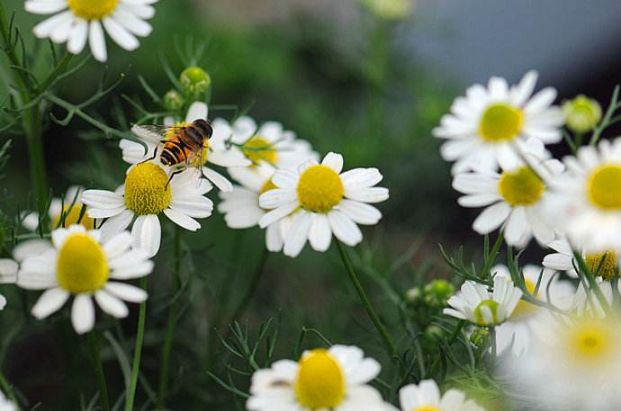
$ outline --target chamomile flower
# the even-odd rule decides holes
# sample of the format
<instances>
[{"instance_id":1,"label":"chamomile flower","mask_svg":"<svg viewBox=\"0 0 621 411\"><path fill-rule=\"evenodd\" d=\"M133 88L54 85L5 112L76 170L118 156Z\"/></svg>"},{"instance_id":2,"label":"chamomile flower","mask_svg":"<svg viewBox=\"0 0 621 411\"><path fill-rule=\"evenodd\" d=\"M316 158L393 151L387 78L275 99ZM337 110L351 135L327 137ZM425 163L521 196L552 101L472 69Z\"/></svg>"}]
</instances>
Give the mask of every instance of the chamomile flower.
<instances>
[{"instance_id":1,"label":"chamomile flower","mask_svg":"<svg viewBox=\"0 0 621 411\"><path fill-rule=\"evenodd\" d=\"M534 325L533 338L527 354L519 358L507 356L502 368L505 374L503 378L513 382L514 390L524 399L531 399L531 404L520 404L522 409L610 411L621 408L621 374L618 369L621 358L621 328L618 320L610 318L601 319L589 317L576 317L568 319L563 316L543 315Z\"/></svg>"},{"instance_id":2,"label":"chamomile flower","mask_svg":"<svg viewBox=\"0 0 621 411\"><path fill-rule=\"evenodd\" d=\"M86 229L95 229L96 221L90 218L87 214L83 212L82 195L84 188L77 186L70 186L63 198L53 198L50 203L48 210L48 215L51 229L57 228L63 222L65 227L78 223L82 224ZM39 225L40 217L38 213L34 212L25 215L22 223L24 227L31 231L36 231Z\"/></svg>"},{"instance_id":3,"label":"chamomile flower","mask_svg":"<svg viewBox=\"0 0 621 411\"><path fill-rule=\"evenodd\" d=\"M103 238L107 240L111 235L125 230L133 223L131 232L133 239L133 247L146 251L149 256L154 256L160 248L161 234L161 227L158 215L163 214L170 220L181 227L190 231L197 231L201 226L196 218L207 218L212 214L213 202L203 195L211 190L211 186L205 179L198 179L190 172L181 173L170 180L166 170L156 162L143 162L129 167L124 184L115 191L99 190L86 190L83 195L83 202L88 205L88 213L91 218L108 218L101 227Z\"/></svg>"},{"instance_id":4,"label":"chamomile flower","mask_svg":"<svg viewBox=\"0 0 621 411\"><path fill-rule=\"evenodd\" d=\"M0 391L0 411L18 411L18 407L11 401L7 398L6 398L4 394Z\"/></svg>"},{"instance_id":5,"label":"chamomile flower","mask_svg":"<svg viewBox=\"0 0 621 411\"><path fill-rule=\"evenodd\" d=\"M17 279L18 286L26 289L45 290L31 310L36 319L43 319L60 309L70 297L74 296L71 313L72 324L76 332L80 334L90 331L94 327L95 317L94 299L103 311L112 316L119 318L127 317L128 309L123 300L136 303L144 301L147 297L146 292L139 288L119 281L142 277L151 273L154 267L145 252L131 248L132 238L128 232L123 232L112 237L105 242L101 242L101 233L97 230L86 230L82 225L73 225L66 229L60 228L52 232L52 240L47 249L38 255L27 257L21 265Z\"/></svg>"},{"instance_id":6,"label":"chamomile flower","mask_svg":"<svg viewBox=\"0 0 621 411\"><path fill-rule=\"evenodd\" d=\"M465 394L461 391L456 389L451 389L442 395L435 380L423 380L418 385L412 384L406 386L400 389L399 393L400 405L402 411L483 411L485 410L472 400L467 399Z\"/></svg>"},{"instance_id":7,"label":"chamomile flower","mask_svg":"<svg viewBox=\"0 0 621 411\"><path fill-rule=\"evenodd\" d=\"M374 186L384 178L376 168L360 168L341 173L343 166L343 159L340 154L328 153L320 164L311 160L294 170L278 170L272 179L276 188L266 192L259 197L260 207L272 210L260 218L259 225L264 228L276 223L287 216L291 216L290 224L284 242L284 254L294 257L299 254L308 240L312 248L318 251L325 251L329 248L333 234L337 239L350 246L354 246L362 241L362 233L356 224L375 225L381 218L381 212L367 203L377 203L388 199L388 189Z\"/></svg>"},{"instance_id":8,"label":"chamomile flower","mask_svg":"<svg viewBox=\"0 0 621 411\"><path fill-rule=\"evenodd\" d=\"M564 235L573 247L587 253L598 253L607 250L621 252L621 137L612 141L602 140L597 147L585 146L579 149L576 157L567 157L563 159L569 171L554 181L551 187L552 193L548 211L549 218L560 233Z\"/></svg>"},{"instance_id":9,"label":"chamomile flower","mask_svg":"<svg viewBox=\"0 0 621 411\"><path fill-rule=\"evenodd\" d=\"M502 276L495 276L493 283L493 289L490 293L487 286L470 280L464 282L459 292L448 300L448 305L451 307L443 310L444 314L473 323L480 326L494 326L502 323L510 317L517 306L523 294L519 288L515 287L512 281Z\"/></svg>"},{"instance_id":10,"label":"chamomile flower","mask_svg":"<svg viewBox=\"0 0 621 411\"><path fill-rule=\"evenodd\" d=\"M74 54L80 54L88 40L93 55L98 61L105 62L107 58L107 51L104 30L121 47L126 50L131 51L139 47L139 42L136 36L145 37L151 33L152 27L146 21L155 15L154 7L150 6L158 0L27 0L24 5L27 11L35 14L54 15L34 27L34 34L40 38L48 38L57 43L67 43L67 50Z\"/></svg>"},{"instance_id":11,"label":"chamomile flower","mask_svg":"<svg viewBox=\"0 0 621 411\"><path fill-rule=\"evenodd\" d=\"M573 278L579 278L575 268L579 266L574 257L574 253L570 244L565 238L560 238L548 244L548 247L556 251L545 256L543 260L543 265L548 268L559 271L563 271ZM617 251L611 249L607 250L587 252L581 252L583 258L591 273L609 281L619 276L619 268L618 266L619 256Z\"/></svg>"},{"instance_id":12,"label":"chamomile flower","mask_svg":"<svg viewBox=\"0 0 621 411\"><path fill-rule=\"evenodd\" d=\"M224 120L216 119L212 125L214 131L203 154L204 163L201 174L222 191L232 191L232 183L224 176L209 166L210 163L224 167L245 167L253 164L243 154L240 150L227 146L226 142L232 135L231 129ZM137 164L155 156L154 160L159 163L159 158L166 137L148 128L137 125L132 127L132 131L145 145L126 139L121 140L119 145L122 150L123 160L131 164ZM174 119L170 118L166 121L167 125L187 126L197 119L207 119L208 107L204 102L194 102L188 110L185 120L174 124Z\"/></svg>"},{"instance_id":13,"label":"chamomile flower","mask_svg":"<svg viewBox=\"0 0 621 411\"><path fill-rule=\"evenodd\" d=\"M522 270L524 284L531 297L549 304L561 310L569 310L574 304L575 288L569 281L561 280L555 271L534 265L525 265ZM523 355L530 343L532 322L543 308L525 300L521 300L507 321L496 327L496 351L501 354L510 348L513 354L518 356ZM502 277L512 282L510 273L507 267L503 265L497 265L490 270L498 277Z\"/></svg>"},{"instance_id":14,"label":"chamomile flower","mask_svg":"<svg viewBox=\"0 0 621 411\"><path fill-rule=\"evenodd\" d=\"M380 372L380 364L372 358L365 358L361 349L353 346L334 345L329 349L315 349L304 353L299 361L283 360L275 362L269 369L262 369L253 374L250 391L251 395L246 404L248 411L308 411L325 410L344 411L349 410L386 411L386 406L377 390L368 385Z\"/></svg>"},{"instance_id":15,"label":"chamomile flower","mask_svg":"<svg viewBox=\"0 0 621 411\"><path fill-rule=\"evenodd\" d=\"M14 260L10 259L0 259L0 284L6 284L15 283L17 278L18 264ZM0 293L0 310L3 310L7 303L6 298Z\"/></svg>"},{"instance_id":16,"label":"chamomile flower","mask_svg":"<svg viewBox=\"0 0 621 411\"><path fill-rule=\"evenodd\" d=\"M546 204L548 193L546 182L559 175L564 169L563 164L554 159L546 159L547 155L543 146L535 140L531 140L525 145L523 155L529 165L517 159L511 167L503 166L501 174L493 170L461 173L456 175L453 182L453 188L466 195L459 198L458 203L465 207L487 207L473 222L473 229L480 234L487 234L502 226L506 241L509 245L525 247L533 235L539 243L546 244L554 240L555 234L553 227L546 221L548 208Z\"/></svg>"},{"instance_id":17,"label":"chamomile flower","mask_svg":"<svg viewBox=\"0 0 621 411\"><path fill-rule=\"evenodd\" d=\"M455 161L452 171L456 174L469 170L484 171L495 169L498 164L514 164L517 158L514 148L520 147L530 138L535 138L546 144L560 141L562 137L561 127L563 123L563 114L560 108L552 105L557 93L553 88L546 88L533 95L537 76L537 72L531 71L526 74L518 85L510 87L505 79L493 77L489 80L487 88L479 84L470 87L466 92L466 96L457 98L451 108L451 113L444 116L439 127L435 128L433 133L436 137L448 140L441 148L441 154L446 161Z\"/></svg>"}]
</instances>

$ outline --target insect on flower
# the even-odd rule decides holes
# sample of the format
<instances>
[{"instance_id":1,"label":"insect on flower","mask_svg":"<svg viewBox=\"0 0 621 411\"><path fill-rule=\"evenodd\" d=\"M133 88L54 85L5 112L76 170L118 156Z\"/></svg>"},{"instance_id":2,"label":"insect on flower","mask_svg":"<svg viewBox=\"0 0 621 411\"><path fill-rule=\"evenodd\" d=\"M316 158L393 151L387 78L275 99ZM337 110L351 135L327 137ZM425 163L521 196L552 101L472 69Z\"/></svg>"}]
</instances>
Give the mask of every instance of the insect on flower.
<instances>
[{"instance_id":1,"label":"insect on flower","mask_svg":"<svg viewBox=\"0 0 621 411\"><path fill-rule=\"evenodd\" d=\"M213 129L209 120L198 119L188 124L181 123L177 125L169 126L147 125L149 126L135 126L150 132L156 133L163 137L161 141L163 144L159 157L160 162L165 166L174 168L174 171L170 174L168 184L175 175L184 171L189 167L194 167L202 173L202 167L206 161L209 145L209 140L213 133ZM158 148L156 147L151 157L143 161L149 161L155 159L158 155Z\"/></svg>"}]
</instances>

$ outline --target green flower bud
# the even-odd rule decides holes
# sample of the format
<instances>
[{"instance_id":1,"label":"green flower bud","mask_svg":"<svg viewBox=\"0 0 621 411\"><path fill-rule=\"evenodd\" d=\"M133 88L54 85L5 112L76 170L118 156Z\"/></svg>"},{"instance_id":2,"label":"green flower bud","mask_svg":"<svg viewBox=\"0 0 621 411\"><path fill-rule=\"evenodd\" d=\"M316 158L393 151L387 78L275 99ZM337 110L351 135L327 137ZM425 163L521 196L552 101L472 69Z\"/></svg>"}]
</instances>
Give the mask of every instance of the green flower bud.
<instances>
[{"instance_id":1,"label":"green flower bud","mask_svg":"<svg viewBox=\"0 0 621 411\"><path fill-rule=\"evenodd\" d=\"M563 105L563 110L567 127L572 131L576 133L584 133L593 130L602 118L602 110L600 104L595 100L587 97L583 95L579 95L572 100L566 101Z\"/></svg>"},{"instance_id":2,"label":"green flower bud","mask_svg":"<svg viewBox=\"0 0 621 411\"><path fill-rule=\"evenodd\" d=\"M414 302L418 300L421 297L422 293L420 288L418 287L413 287L407 291L405 295L406 301L410 302Z\"/></svg>"},{"instance_id":3,"label":"green flower bud","mask_svg":"<svg viewBox=\"0 0 621 411\"><path fill-rule=\"evenodd\" d=\"M428 305L442 306L446 305L447 300L454 294L455 288L452 284L447 281L443 279L434 279L424 287L425 301Z\"/></svg>"},{"instance_id":4,"label":"green flower bud","mask_svg":"<svg viewBox=\"0 0 621 411\"><path fill-rule=\"evenodd\" d=\"M175 90L170 90L165 94L163 98L163 102L165 109L171 111L175 111L179 110L183 107L184 101L183 96Z\"/></svg>"},{"instance_id":5,"label":"green flower bud","mask_svg":"<svg viewBox=\"0 0 621 411\"><path fill-rule=\"evenodd\" d=\"M414 4L414 0L362 0L364 6L374 15L378 18L384 20L390 20L394 21L399 20L403 20L409 17L412 12Z\"/></svg>"},{"instance_id":6,"label":"green flower bud","mask_svg":"<svg viewBox=\"0 0 621 411\"><path fill-rule=\"evenodd\" d=\"M435 342L441 340L444 334L444 330L440 327L436 325L430 325L425 329L424 334L425 338Z\"/></svg>"},{"instance_id":7,"label":"green flower bud","mask_svg":"<svg viewBox=\"0 0 621 411\"><path fill-rule=\"evenodd\" d=\"M192 66L185 69L180 76L180 82L184 93L189 96L196 96L206 92L209 88L211 84L211 79L208 73L201 68L196 66Z\"/></svg>"},{"instance_id":8,"label":"green flower bud","mask_svg":"<svg viewBox=\"0 0 621 411\"><path fill-rule=\"evenodd\" d=\"M479 348L483 348L487 347L489 339L489 330L486 328L479 327L475 328L470 336L470 341L475 347Z\"/></svg>"}]
</instances>

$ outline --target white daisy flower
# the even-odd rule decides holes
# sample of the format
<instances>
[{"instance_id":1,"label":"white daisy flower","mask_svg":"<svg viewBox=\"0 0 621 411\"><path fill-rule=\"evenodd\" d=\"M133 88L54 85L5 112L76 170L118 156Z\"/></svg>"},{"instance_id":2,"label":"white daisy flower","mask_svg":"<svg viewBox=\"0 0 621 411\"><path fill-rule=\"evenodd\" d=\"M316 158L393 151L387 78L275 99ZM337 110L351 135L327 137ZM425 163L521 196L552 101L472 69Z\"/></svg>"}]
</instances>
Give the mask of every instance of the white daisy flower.
<instances>
[{"instance_id":1,"label":"white daisy flower","mask_svg":"<svg viewBox=\"0 0 621 411\"><path fill-rule=\"evenodd\" d=\"M210 163L224 167L246 167L252 164L239 149L227 146L227 140L231 137L232 132L226 121L217 118L212 124L214 131L203 154L205 164L202 168L202 175L222 191L232 191L232 184L228 179L209 166ZM146 146L134 141L123 139L119 144L122 151L123 160L131 164L137 164L153 157L155 151L155 159L159 164L159 158L163 145L163 141L165 137L147 128L136 125L132 127L132 131ZM201 102L195 102L190 106L185 120L176 124L178 126L186 126L198 119L207 119L208 113L208 106ZM167 125L173 125L174 120L170 118Z\"/></svg>"},{"instance_id":2,"label":"white daisy flower","mask_svg":"<svg viewBox=\"0 0 621 411\"><path fill-rule=\"evenodd\" d=\"M514 286L513 282L501 276L496 276L493 281L493 289L490 293L487 286L470 280L464 282L459 292L448 300L448 305L451 307L443 310L444 314L460 319L468 321L480 326L491 326L501 324L509 318L520 301L523 292L518 288Z\"/></svg>"},{"instance_id":3,"label":"white daisy flower","mask_svg":"<svg viewBox=\"0 0 621 411\"><path fill-rule=\"evenodd\" d=\"M564 168L561 162L554 159L548 159L549 155L541 144L535 140L531 140L525 145L523 154L528 164L516 159L510 168L503 165L501 174L493 170L457 174L453 181L453 188L466 195L459 198L458 203L465 207L486 207L473 223L473 229L480 234L487 234L502 226L506 242L511 246L525 247L533 236L539 243L546 244L554 240L555 232L547 220L547 198L549 194L546 183L563 172Z\"/></svg>"},{"instance_id":4,"label":"white daisy flower","mask_svg":"<svg viewBox=\"0 0 621 411\"><path fill-rule=\"evenodd\" d=\"M79 223L83 225L86 229L95 229L96 221L90 218L87 214L82 212L83 205L82 202L82 194L85 188L78 186L70 186L67 191L64 198L53 198L50 203L48 210L48 215L51 229L57 228L60 224L62 219L64 223L64 227ZM35 212L25 214L22 224L25 228L31 231L37 231L40 218L39 214Z\"/></svg>"},{"instance_id":5,"label":"white daisy flower","mask_svg":"<svg viewBox=\"0 0 621 411\"><path fill-rule=\"evenodd\" d=\"M259 221L268 211L260 207L259 202L260 195L277 187L271 182L275 171L273 167L267 164L260 164L250 173L240 175L238 180L243 186L234 186L232 191L228 192L220 192L221 201L218 206L219 212L223 213L227 226L234 229L243 229L253 227L258 225ZM288 227L288 216L286 218L268 226L266 230L266 245L268 250L274 252L281 251L283 247L286 227Z\"/></svg>"},{"instance_id":6,"label":"white daisy flower","mask_svg":"<svg viewBox=\"0 0 621 411\"><path fill-rule=\"evenodd\" d=\"M434 380L423 380L418 385L411 384L401 388L399 393L401 410L404 411L483 411L485 410L472 400L467 399L465 395L462 391L455 389L450 389L442 396L437 384Z\"/></svg>"},{"instance_id":7,"label":"white daisy flower","mask_svg":"<svg viewBox=\"0 0 621 411\"><path fill-rule=\"evenodd\" d=\"M248 411L316 411L321 410L346 411L350 410L385 411L386 406L377 390L368 385L380 372L380 364L372 358L365 358L361 349L353 346L334 345L329 349L317 349L305 352L299 362L288 360L277 361L268 369L262 369L253 374L250 391L251 395L246 404Z\"/></svg>"},{"instance_id":8,"label":"white daisy flower","mask_svg":"<svg viewBox=\"0 0 621 411\"><path fill-rule=\"evenodd\" d=\"M502 371L506 374L501 377L513 384L513 390L524 401L529 400L530 404L522 402L518 408L556 411L565 410L609 411L621 408L621 375L617 366L621 361L621 328L618 319L598 319L590 317L578 317L567 320L565 316L555 316L545 315L539 317L533 328L533 338L527 354L521 357L505 356Z\"/></svg>"},{"instance_id":9,"label":"white daisy flower","mask_svg":"<svg viewBox=\"0 0 621 411\"><path fill-rule=\"evenodd\" d=\"M566 236L567 240L577 249L587 252L601 252L602 250L621 251L621 137L612 141L602 140L597 147L585 146L579 149L576 157L567 157L563 159L569 171L554 181L551 188L553 193L548 210L549 219L556 225L558 231Z\"/></svg>"},{"instance_id":10,"label":"white daisy flower","mask_svg":"<svg viewBox=\"0 0 621 411\"><path fill-rule=\"evenodd\" d=\"M456 174L469 170L484 171L495 169L498 164L513 164L517 159L513 146L521 147L529 138L535 138L546 144L560 141L562 137L563 113L559 107L551 105L556 97L556 91L552 88L546 88L532 96L537 78L537 72L531 71L526 74L518 85L510 87L505 79L494 77L490 79L487 87L477 84L467 89L465 97L457 97L451 108L451 113L444 116L439 127L434 129L433 133L436 137L449 140L440 148L443 158L448 161L455 161L452 171Z\"/></svg>"},{"instance_id":11,"label":"white daisy flower","mask_svg":"<svg viewBox=\"0 0 621 411\"><path fill-rule=\"evenodd\" d=\"M374 186L382 180L382 174L375 168L360 168L341 173L343 166L343 159L340 154L328 153L320 164L311 160L295 170L278 170L272 180L276 188L261 195L259 201L262 208L271 210L260 219L259 224L263 229L288 216L292 216L284 243L284 254L294 257L299 254L308 240L312 248L318 251L325 251L329 248L333 233L337 239L350 246L354 246L362 241L362 233L356 224L375 225L381 218L381 213L374 207L366 203L377 203L388 199L388 189Z\"/></svg>"},{"instance_id":12,"label":"white daisy flower","mask_svg":"<svg viewBox=\"0 0 621 411\"><path fill-rule=\"evenodd\" d=\"M156 255L160 247L161 235L161 226L158 216L162 213L177 225L190 231L197 231L201 226L195 218L207 218L212 214L213 202L203 195L211 190L211 185L204 179L196 179L193 173L183 172L170 180L165 168L155 162L143 162L130 167L123 185L113 192L105 190L86 190L83 195L83 202L88 205L88 213L91 218L107 218L101 228L103 238L107 239L112 235L127 229L135 218L132 227L133 247L146 251L150 257Z\"/></svg>"},{"instance_id":13,"label":"white daisy flower","mask_svg":"<svg viewBox=\"0 0 621 411\"><path fill-rule=\"evenodd\" d=\"M555 271L532 265L525 265L522 270L525 285L531 297L548 303L561 310L568 310L574 305L575 288L569 281L561 280ZM521 300L507 321L496 327L496 352L500 354L510 349L513 354L518 356L523 355L530 343L532 322L542 308L525 300ZM490 270L498 277L502 277L512 282L510 273L507 267L503 265L497 265Z\"/></svg>"},{"instance_id":14,"label":"white daisy flower","mask_svg":"<svg viewBox=\"0 0 621 411\"><path fill-rule=\"evenodd\" d=\"M548 243L548 247L555 251L545 256L543 260L543 266L554 270L566 272L571 278L578 278L578 274L575 269L578 265L574 257L574 253L570 244L564 237ZM617 251L610 249L609 250L595 251L588 252L582 251L581 254L587 266L592 274L597 274L601 277L609 281L619 276L619 270L618 266L619 256Z\"/></svg>"},{"instance_id":15,"label":"white daisy flower","mask_svg":"<svg viewBox=\"0 0 621 411\"><path fill-rule=\"evenodd\" d=\"M0 411L17 411L20 409L13 402L6 398L4 394L0 391Z\"/></svg>"},{"instance_id":16,"label":"white daisy flower","mask_svg":"<svg viewBox=\"0 0 621 411\"><path fill-rule=\"evenodd\" d=\"M118 281L138 278L150 274L153 269L153 264L142 250L131 249L132 238L128 232L123 232L104 242L100 240L101 234L98 230L87 231L82 225L73 225L67 229L61 228L52 232L52 242L47 250L38 255L27 257L23 262L19 271L17 281L18 286L26 289L45 290L31 310L36 319L42 319L59 310L72 295L74 296L71 317L74 330L80 334L90 331L94 327L95 317L93 298L104 312L119 319L128 315L128 309L123 300L136 303L142 302L148 297L143 289Z\"/></svg>"},{"instance_id":17,"label":"white daisy flower","mask_svg":"<svg viewBox=\"0 0 621 411\"><path fill-rule=\"evenodd\" d=\"M34 27L34 34L39 38L48 38L57 43L67 43L67 50L74 54L80 54L88 40L93 55L98 61L105 62L107 58L107 50L104 31L121 47L126 50L131 51L139 47L139 42L136 36L145 37L151 33L153 27L145 21L152 17L156 13L151 5L158 0L27 0L24 7L28 12L45 15L53 14L53 16L45 20Z\"/></svg>"}]
</instances>

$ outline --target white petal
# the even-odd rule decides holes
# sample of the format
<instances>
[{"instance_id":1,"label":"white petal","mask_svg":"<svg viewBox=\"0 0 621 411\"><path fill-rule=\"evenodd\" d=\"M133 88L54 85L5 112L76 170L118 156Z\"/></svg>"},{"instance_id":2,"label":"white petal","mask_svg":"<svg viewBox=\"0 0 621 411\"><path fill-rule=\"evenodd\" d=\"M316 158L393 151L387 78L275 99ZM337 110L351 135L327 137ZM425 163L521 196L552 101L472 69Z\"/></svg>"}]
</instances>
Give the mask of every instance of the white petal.
<instances>
[{"instance_id":1,"label":"white petal","mask_svg":"<svg viewBox=\"0 0 621 411\"><path fill-rule=\"evenodd\" d=\"M190 123L196 120L201 119L207 119L208 115L208 107L206 103L200 102L193 102L189 108L186 117L186 122Z\"/></svg>"},{"instance_id":2,"label":"white petal","mask_svg":"<svg viewBox=\"0 0 621 411\"><path fill-rule=\"evenodd\" d=\"M136 49L139 45L137 38L118 23L112 18L108 17L102 20L103 25L106 31L115 42L121 47L126 50L131 51ZM105 55L103 60L99 61L105 61Z\"/></svg>"},{"instance_id":3,"label":"white petal","mask_svg":"<svg viewBox=\"0 0 621 411\"><path fill-rule=\"evenodd\" d=\"M172 208L164 209L164 214L172 221L181 227L186 229L190 231L194 231L198 230L201 226L197 221L187 215Z\"/></svg>"},{"instance_id":4,"label":"white petal","mask_svg":"<svg viewBox=\"0 0 621 411\"><path fill-rule=\"evenodd\" d=\"M74 329L79 334L83 334L89 331L93 328L95 320L95 315L94 306L90 294L78 294L75 298L72 307L71 318Z\"/></svg>"},{"instance_id":5,"label":"white petal","mask_svg":"<svg viewBox=\"0 0 621 411\"><path fill-rule=\"evenodd\" d=\"M0 259L0 284L5 283L14 283L17 279L18 266L17 262L11 259Z\"/></svg>"},{"instance_id":6,"label":"white petal","mask_svg":"<svg viewBox=\"0 0 621 411\"><path fill-rule=\"evenodd\" d=\"M259 204L261 208L268 209L272 209L277 208L283 205L296 201L297 195L295 191L287 188L288 189L273 189L266 192L262 194L259 198Z\"/></svg>"},{"instance_id":7,"label":"white petal","mask_svg":"<svg viewBox=\"0 0 621 411\"><path fill-rule=\"evenodd\" d=\"M91 20L89 27L89 42L91 51L96 60L104 63L107 59L107 55L106 44L103 30L101 24L98 20Z\"/></svg>"},{"instance_id":8,"label":"white petal","mask_svg":"<svg viewBox=\"0 0 621 411\"><path fill-rule=\"evenodd\" d=\"M114 296L103 290L100 290L95 293L95 299L103 311L112 316L118 318L123 318L128 315L129 311L126 305L118 298Z\"/></svg>"},{"instance_id":9,"label":"white petal","mask_svg":"<svg viewBox=\"0 0 621 411\"><path fill-rule=\"evenodd\" d=\"M52 33L57 27L68 19L73 19L72 11L66 11L48 18L34 27L33 31L35 35L40 38L44 38L49 37Z\"/></svg>"},{"instance_id":10,"label":"white petal","mask_svg":"<svg viewBox=\"0 0 621 411\"><path fill-rule=\"evenodd\" d=\"M126 230L129 226L135 214L129 210L125 210L120 213L109 218L105 221L100 229L100 232L102 237L102 241L105 242L112 238L114 236Z\"/></svg>"},{"instance_id":11,"label":"white petal","mask_svg":"<svg viewBox=\"0 0 621 411\"><path fill-rule=\"evenodd\" d=\"M136 249L144 250L148 256L155 256L159 250L161 239L161 226L158 217L155 215L144 215L137 218L132 228L133 246Z\"/></svg>"},{"instance_id":12,"label":"white petal","mask_svg":"<svg viewBox=\"0 0 621 411\"><path fill-rule=\"evenodd\" d=\"M186 197L179 197L173 198L170 208L194 218L205 218L211 215L213 208L213 202L208 198L201 196L188 196Z\"/></svg>"},{"instance_id":13,"label":"white petal","mask_svg":"<svg viewBox=\"0 0 621 411\"><path fill-rule=\"evenodd\" d=\"M69 293L61 288L51 288L53 289L46 290L39 298L36 303L32 308L31 312L34 317L38 319L42 319L47 317L61 308L69 297Z\"/></svg>"},{"instance_id":14,"label":"white petal","mask_svg":"<svg viewBox=\"0 0 621 411\"><path fill-rule=\"evenodd\" d=\"M354 246L361 242L363 238L361 231L355 223L341 211L333 210L328 215L328 217L333 234L341 241L345 244L350 246Z\"/></svg>"},{"instance_id":15,"label":"white petal","mask_svg":"<svg viewBox=\"0 0 621 411\"><path fill-rule=\"evenodd\" d=\"M372 187L370 188L366 188L354 190L346 190L345 195L348 199L369 203L376 203L384 201L389 198L389 192L387 188L379 187Z\"/></svg>"},{"instance_id":16,"label":"white petal","mask_svg":"<svg viewBox=\"0 0 621 411\"><path fill-rule=\"evenodd\" d=\"M322 162L322 165L329 167L339 174L342 170L343 166L343 158L341 154L330 152L325 157Z\"/></svg>"},{"instance_id":17,"label":"white petal","mask_svg":"<svg viewBox=\"0 0 621 411\"><path fill-rule=\"evenodd\" d=\"M485 209L476 219L473 224L473 229L480 234L487 234L499 227L507 218L511 210L511 208L505 203L500 202Z\"/></svg>"},{"instance_id":18,"label":"white petal","mask_svg":"<svg viewBox=\"0 0 621 411\"><path fill-rule=\"evenodd\" d=\"M336 209L340 210L355 222L359 224L369 225L373 225L378 223L382 216L381 212L372 206L364 203L343 199L336 207Z\"/></svg>"},{"instance_id":19,"label":"white petal","mask_svg":"<svg viewBox=\"0 0 621 411\"><path fill-rule=\"evenodd\" d=\"M266 230L266 245L267 249L271 252L278 252L282 250L284 241L280 232L279 222L268 226Z\"/></svg>"},{"instance_id":20,"label":"white petal","mask_svg":"<svg viewBox=\"0 0 621 411\"><path fill-rule=\"evenodd\" d=\"M232 183L225 177L221 174L210 168L204 166L203 173L207 179L209 179L219 190L227 192L232 191L233 187Z\"/></svg>"},{"instance_id":21,"label":"white petal","mask_svg":"<svg viewBox=\"0 0 621 411\"><path fill-rule=\"evenodd\" d=\"M291 202L291 203L284 205L273 210L265 214L259 221L259 225L262 229L285 217L289 215L298 208L298 202Z\"/></svg>"},{"instance_id":22,"label":"white petal","mask_svg":"<svg viewBox=\"0 0 621 411\"><path fill-rule=\"evenodd\" d=\"M114 19L132 33L139 36L146 37L151 33L152 29L151 25L139 18L134 14L126 11L119 7L114 14Z\"/></svg>"},{"instance_id":23,"label":"white petal","mask_svg":"<svg viewBox=\"0 0 621 411\"><path fill-rule=\"evenodd\" d=\"M302 210L295 214L292 218L290 227L284 242L284 254L290 257L296 257L301 251L306 243L311 225L312 221L311 214Z\"/></svg>"},{"instance_id":24,"label":"white petal","mask_svg":"<svg viewBox=\"0 0 621 411\"><path fill-rule=\"evenodd\" d=\"M35 239L33 240L29 240L18 244L13 250L13 256L16 261L20 262L26 259L27 257L40 255L44 252L51 249L52 245L49 240L39 239Z\"/></svg>"},{"instance_id":25,"label":"white petal","mask_svg":"<svg viewBox=\"0 0 621 411\"><path fill-rule=\"evenodd\" d=\"M131 245L133 240L131 234L128 232L124 231L111 238L105 242L103 247L109 260L116 257L127 251Z\"/></svg>"},{"instance_id":26,"label":"white petal","mask_svg":"<svg viewBox=\"0 0 621 411\"><path fill-rule=\"evenodd\" d=\"M75 23L70 32L68 41L67 46L68 51L74 54L79 54L83 49L86 43L88 35L88 22L80 18L77 18Z\"/></svg>"},{"instance_id":27,"label":"white petal","mask_svg":"<svg viewBox=\"0 0 621 411\"><path fill-rule=\"evenodd\" d=\"M312 221L308 236L309 241L313 249L322 252L326 251L330 246L332 235L328 218L325 214L311 213Z\"/></svg>"},{"instance_id":28,"label":"white petal","mask_svg":"<svg viewBox=\"0 0 621 411\"><path fill-rule=\"evenodd\" d=\"M123 196L117 193L105 190L86 190L82 196L82 202L91 208L114 209L124 205L124 201Z\"/></svg>"},{"instance_id":29,"label":"white petal","mask_svg":"<svg viewBox=\"0 0 621 411\"><path fill-rule=\"evenodd\" d=\"M138 303L144 302L147 298L147 292L142 289L129 284L111 281L106 284L105 289L111 294L121 299L129 302Z\"/></svg>"},{"instance_id":30,"label":"white petal","mask_svg":"<svg viewBox=\"0 0 621 411\"><path fill-rule=\"evenodd\" d=\"M51 14L56 13L63 10L67 8L67 4L66 0L31 0L25 2L25 10L31 13L36 14Z\"/></svg>"}]
</instances>

